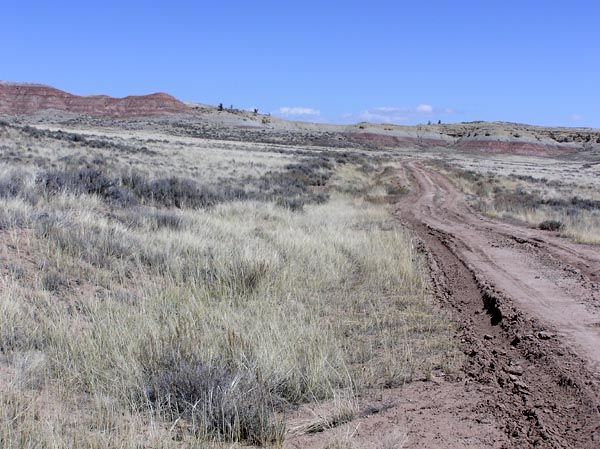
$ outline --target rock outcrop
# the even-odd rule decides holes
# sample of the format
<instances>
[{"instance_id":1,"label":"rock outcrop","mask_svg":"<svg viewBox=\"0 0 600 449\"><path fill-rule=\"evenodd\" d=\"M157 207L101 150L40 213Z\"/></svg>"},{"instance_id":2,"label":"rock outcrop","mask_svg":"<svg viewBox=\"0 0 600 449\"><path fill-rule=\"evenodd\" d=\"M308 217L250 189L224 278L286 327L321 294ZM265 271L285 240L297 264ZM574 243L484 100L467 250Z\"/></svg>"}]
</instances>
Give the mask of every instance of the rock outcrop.
<instances>
[{"instance_id":1,"label":"rock outcrop","mask_svg":"<svg viewBox=\"0 0 600 449\"><path fill-rule=\"evenodd\" d=\"M190 108L183 103L168 94L161 93L139 96L130 96L123 98L115 98L103 95L93 96L77 96L48 86L32 84L0 83L0 115L12 115L31 114L45 110L53 110L97 116L131 117L163 115L189 112Z\"/></svg>"}]
</instances>

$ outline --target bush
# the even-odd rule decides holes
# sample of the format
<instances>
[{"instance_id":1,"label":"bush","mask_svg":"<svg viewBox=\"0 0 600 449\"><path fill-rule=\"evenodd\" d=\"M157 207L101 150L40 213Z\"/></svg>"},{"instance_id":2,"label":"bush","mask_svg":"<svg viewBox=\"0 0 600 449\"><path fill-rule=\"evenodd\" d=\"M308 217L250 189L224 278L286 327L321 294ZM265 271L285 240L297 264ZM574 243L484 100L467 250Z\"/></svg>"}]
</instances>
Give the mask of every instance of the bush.
<instances>
[{"instance_id":1,"label":"bush","mask_svg":"<svg viewBox=\"0 0 600 449\"><path fill-rule=\"evenodd\" d=\"M110 202L123 206L129 206L137 204L136 198L129 190L122 187L119 178L110 178L100 170L96 168L82 168L75 170L56 170L46 171L39 174L36 179L36 185L41 192L48 195L55 195L64 192L68 192L76 194L93 194L98 195Z\"/></svg>"},{"instance_id":2,"label":"bush","mask_svg":"<svg viewBox=\"0 0 600 449\"><path fill-rule=\"evenodd\" d=\"M173 413L175 418L184 417L192 423L192 429L195 433L212 437L220 440L241 441L261 445L283 439L283 424L275 420L273 401L268 391L258 380L247 373L235 373L225 368L201 363L190 364L177 358L161 366L158 371L150 374L150 382L145 389L146 399L161 409L165 409Z\"/></svg>"},{"instance_id":3,"label":"bush","mask_svg":"<svg viewBox=\"0 0 600 449\"><path fill-rule=\"evenodd\" d=\"M67 279L61 274L57 272L50 272L45 274L42 278L42 285L43 289L49 292L53 293L57 293L66 288L69 284Z\"/></svg>"},{"instance_id":4,"label":"bush","mask_svg":"<svg viewBox=\"0 0 600 449\"><path fill-rule=\"evenodd\" d=\"M183 224L183 218L174 211L156 210L152 210L147 214L147 218L150 223L150 228L153 230L157 230L162 228L166 228L174 230L180 229Z\"/></svg>"},{"instance_id":5,"label":"bush","mask_svg":"<svg viewBox=\"0 0 600 449\"><path fill-rule=\"evenodd\" d=\"M324 187L331 176L334 166L328 157L320 156L304 159L298 163L288 164L283 171L268 172L259 177L249 177L232 182L227 182L216 185L206 185L189 178L175 176L153 179L144 173L137 171L127 171L114 168L109 172L102 159L89 165L85 160L67 162L80 166L40 171L35 178L34 187L28 186L28 173L17 171L9 172L0 178L0 198L13 198L19 196L34 204L39 198L67 193L78 195L97 195L109 203L121 207L129 207L141 205L173 208L207 208L222 202L246 200L273 201L292 210L301 210L304 204L325 202L329 199L326 193L316 191L315 187ZM170 223L170 217L160 217L165 226L178 227L176 220Z\"/></svg>"},{"instance_id":6,"label":"bush","mask_svg":"<svg viewBox=\"0 0 600 449\"><path fill-rule=\"evenodd\" d=\"M304 199L298 197L294 198L286 197L281 197L276 200L276 204L279 206L292 211L302 211L304 207L305 203Z\"/></svg>"},{"instance_id":7,"label":"bush","mask_svg":"<svg viewBox=\"0 0 600 449\"><path fill-rule=\"evenodd\" d=\"M0 198L13 198L24 192L26 183L27 174L21 171L14 171L7 174L0 179Z\"/></svg>"},{"instance_id":8,"label":"bush","mask_svg":"<svg viewBox=\"0 0 600 449\"><path fill-rule=\"evenodd\" d=\"M218 202L217 195L209 189L200 187L195 181L186 178L170 177L147 182L133 191L143 200L148 200L152 203L158 204L162 206L182 208L185 207L205 207L213 205Z\"/></svg>"},{"instance_id":9,"label":"bush","mask_svg":"<svg viewBox=\"0 0 600 449\"><path fill-rule=\"evenodd\" d=\"M394 195L394 196L407 194L409 192L409 188L403 185L391 185L387 187L386 192L389 195Z\"/></svg>"},{"instance_id":10,"label":"bush","mask_svg":"<svg viewBox=\"0 0 600 449\"><path fill-rule=\"evenodd\" d=\"M289 164L286 166L287 172L286 174L291 178L295 178L303 184L310 186L323 186L330 177L333 169L333 164L327 159L321 158L323 159L310 160L306 160L301 163Z\"/></svg>"},{"instance_id":11,"label":"bush","mask_svg":"<svg viewBox=\"0 0 600 449\"><path fill-rule=\"evenodd\" d=\"M542 230L553 231L558 231L562 229L563 227L563 223L559 221L555 220L545 220L538 225L538 228Z\"/></svg>"},{"instance_id":12,"label":"bush","mask_svg":"<svg viewBox=\"0 0 600 449\"><path fill-rule=\"evenodd\" d=\"M587 210L591 210L596 209L600 210L600 200L595 200L583 198L577 197L579 196L575 196L571 198L570 203L573 206Z\"/></svg>"}]
</instances>

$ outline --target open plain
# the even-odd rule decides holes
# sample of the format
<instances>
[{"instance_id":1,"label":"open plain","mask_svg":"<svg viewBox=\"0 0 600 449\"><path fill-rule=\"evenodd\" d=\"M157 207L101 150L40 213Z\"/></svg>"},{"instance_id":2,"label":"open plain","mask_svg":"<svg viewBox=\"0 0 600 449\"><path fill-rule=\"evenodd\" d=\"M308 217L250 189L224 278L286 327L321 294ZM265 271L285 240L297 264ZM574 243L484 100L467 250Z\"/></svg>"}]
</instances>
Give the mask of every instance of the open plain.
<instances>
[{"instance_id":1,"label":"open plain","mask_svg":"<svg viewBox=\"0 0 600 449\"><path fill-rule=\"evenodd\" d=\"M291 122L256 113L184 104L163 94L126 100L78 97L40 86L0 85L0 448L103 448L283 446L289 448L598 448L600 439L600 132L592 129L546 128L508 123L403 126L362 124L346 126Z\"/></svg>"}]
</instances>

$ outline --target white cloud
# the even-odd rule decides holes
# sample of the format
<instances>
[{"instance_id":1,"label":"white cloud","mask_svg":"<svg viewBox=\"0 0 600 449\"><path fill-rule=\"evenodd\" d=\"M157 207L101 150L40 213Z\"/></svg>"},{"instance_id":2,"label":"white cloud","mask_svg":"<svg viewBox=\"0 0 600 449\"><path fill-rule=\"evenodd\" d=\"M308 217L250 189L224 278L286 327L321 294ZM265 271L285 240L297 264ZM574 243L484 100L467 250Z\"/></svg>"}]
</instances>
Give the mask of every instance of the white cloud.
<instances>
[{"instance_id":1,"label":"white cloud","mask_svg":"<svg viewBox=\"0 0 600 449\"><path fill-rule=\"evenodd\" d=\"M382 107L378 108L374 108L363 111L356 117L361 121L380 123L404 123L409 117L406 110L402 108Z\"/></svg>"},{"instance_id":2,"label":"white cloud","mask_svg":"<svg viewBox=\"0 0 600 449\"><path fill-rule=\"evenodd\" d=\"M431 105L422 103L414 107L396 107L388 106L376 107L365 110L357 114L344 114L343 118L347 120L354 120L371 122L376 123L385 123L398 124L419 122L425 119L447 115L458 114L457 110L450 108L437 108Z\"/></svg>"},{"instance_id":3,"label":"white cloud","mask_svg":"<svg viewBox=\"0 0 600 449\"><path fill-rule=\"evenodd\" d=\"M316 109L312 108L304 107L281 107L275 112L278 114L284 116L320 116L320 111Z\"/></svg>"},{"instance_id":4,"label":"white cloud","mask_svg":"<svg viewBox=\"0 0 600 449\"><path fill-rule=\"evenodd\" d=\"M433 113L434 109L433 106L432 106L428 104L419 104L416 108L416 112L424 114L429 114Z\"/></svg>"},{"instance_id":5,"label":"white cloud","mask_svg":"<svg viewBox=\"0 0 600 449\"><path fill-rule=\"evenodd\" d=\"M570 116L570 120L574 122L578 122L583 120L585 118L582 115L578 114L573 114Z\"/></svg>"},{"instance_id":6,"label":"white cloud","mask_svg":"<svg viewBox=\"0 0 600 449\"><path fill-rule=\"evenodd\" d=\"M372 108L373 111L378 111L384 113L391 113L404 112L408 112L409 108L389 107L390 106L386 107L382 107Z\"/></svg>"}]
</instances>

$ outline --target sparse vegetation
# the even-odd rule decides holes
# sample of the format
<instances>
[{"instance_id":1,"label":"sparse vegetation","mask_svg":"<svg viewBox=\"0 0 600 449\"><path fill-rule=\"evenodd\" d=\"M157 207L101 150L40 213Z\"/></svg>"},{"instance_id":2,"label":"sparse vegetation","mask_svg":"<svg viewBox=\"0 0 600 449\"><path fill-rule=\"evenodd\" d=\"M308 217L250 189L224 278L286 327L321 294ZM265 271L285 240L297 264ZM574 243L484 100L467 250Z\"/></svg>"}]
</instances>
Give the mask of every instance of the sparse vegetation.
<instances>
[{"instance_id":1,"label":"sparse vegetation","mask_svg":"<svg viewBox=\"0 0 600 449\"><path fill-rule=\"evenodd\" d=\"M469 195L472 205L487 215L519 221L543 230L558 232L581 243L600 243L600 197L595 189L591 186L567 184L559 181L525 175L498 176L492 173L485 174L469 170L462 170L446 166L445 170L450 174L461 189Z\"/></svg>"},{"instance_id":2,"label":"sparse vegetation","mask_svg":"<svg viewBox=\"0 0 600 449\"><path fill-rule=\"evenodd\" d=\"M204 153L190 164L199 164L223 150L216 179L189 175L190 155L170 150L168 163L180 165L164 170L161 144L138 159L108 144L91 157L86 142L69 140L69 145L37 162L9 161L0 170L0 232L8 262L1 265L0 298L0 446L7 448L36 447L170 447L215 445L230 441L264 445L281 442L285 433L285 412L296 404L352 394L368 387L387 387L429 376L431 369L453 370L456 355L447 321L428 301L426 268L412 238L389 213L385 200L404 191L392 182L392 172L376 160L352 153L300 150L292 155L268 153L274 160L257 172L233 172L237 165L226 157L231 148ZM25 138L60 143L53 136L26 134ZM350 419L345 411L335 418L335 423Z\"/></svg>"}]
</instances>

